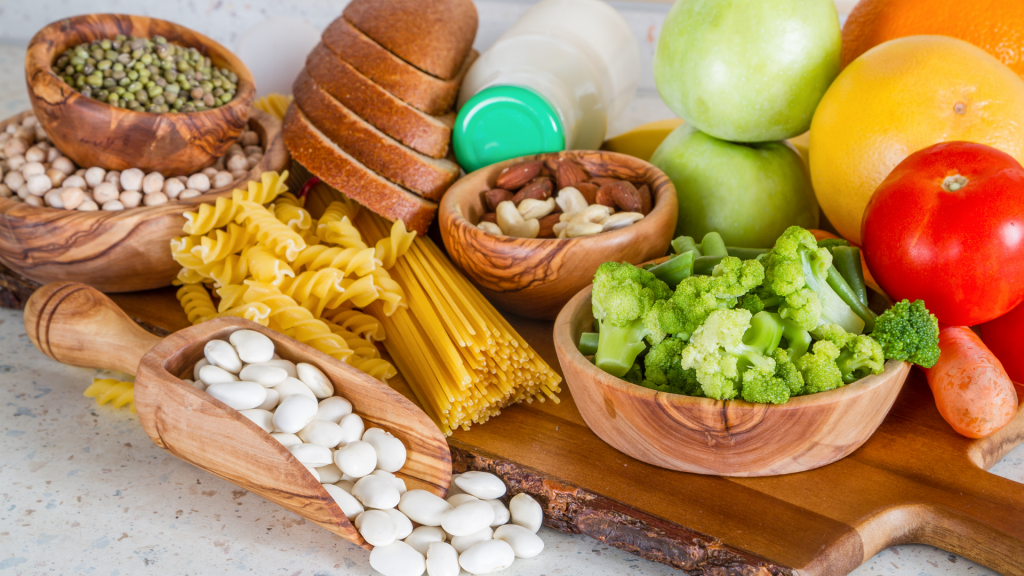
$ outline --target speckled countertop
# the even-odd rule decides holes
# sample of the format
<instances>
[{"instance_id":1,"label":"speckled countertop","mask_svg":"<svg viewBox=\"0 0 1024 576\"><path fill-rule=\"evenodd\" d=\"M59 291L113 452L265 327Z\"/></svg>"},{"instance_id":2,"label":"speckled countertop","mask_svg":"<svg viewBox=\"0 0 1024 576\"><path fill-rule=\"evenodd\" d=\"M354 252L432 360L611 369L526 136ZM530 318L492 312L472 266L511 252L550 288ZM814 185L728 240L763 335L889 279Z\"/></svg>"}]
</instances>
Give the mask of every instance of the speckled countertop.
<instances>
[{"instance_id":1,"label":"speckled countertop","mask_svg":"<svg viewBox=\"0 0 1024 576\"><path fill-rule=\"evenodd\" d=\"M177 459L154 446L130 412L97 405L81 394L97 372L60 365L37 352L25 334L20 311L0 310L0 576L55 574L126 575L274 574L328 576L373 574L365 551L252 494ZM645 574L655 576L680 574L667 566L643 560L586 537L566 535L543 527L546 551L533 560L519 560L502 575L528 576ZM21 2L0 0L0 118L28 108L23 79L24 44L29 32L60 15L89 11L101 4L108 12L126 8L121 1L38 2L40 17ZM995 573L955 555L926 546L909 545L887 548L863 565L854 575L986 575ZM266 13L268 2L257 0L246 3L167 1L162 9L137 8L134 12L164 12L171 3L194 8L177 19L232 45L233 35L222 28L233 19L250 26ZM621 121L620 129L670 115L653 93L642 86L640 96ZM994 473L1024 483L1024 447L1019 447L993 468ZM343 2L308 0L298 3L298 13L338 13ZM641 5L628 18L642 31L657 8ZM504 19L515 19L523 3L494 1L485 2L505 11ZM481 33L500 33L498 20L482 16Z\"/></svg>"}]
</instances>

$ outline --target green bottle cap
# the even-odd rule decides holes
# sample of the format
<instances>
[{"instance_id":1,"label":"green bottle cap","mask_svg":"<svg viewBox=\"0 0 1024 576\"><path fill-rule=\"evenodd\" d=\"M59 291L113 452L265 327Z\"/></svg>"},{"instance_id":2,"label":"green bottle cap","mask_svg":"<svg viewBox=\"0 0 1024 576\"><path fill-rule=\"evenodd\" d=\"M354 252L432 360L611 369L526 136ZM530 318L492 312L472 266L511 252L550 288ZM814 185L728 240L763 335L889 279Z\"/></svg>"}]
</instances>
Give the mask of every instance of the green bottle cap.
<instances>
[{"instance_id":1,"label":"green bottle cap","mask_svg":"<svg viewBox=\"0 0 1024 576\"><path fill-rule=\"evenodd\" d=\"M509 159L531 154L562 151L566 145L563 124L557 112L544 97L531 89L519 86L494 86L484 89L474 96L460 109L453 132L453 145L457 161L467 173L489 165Z\"/></svg>"}]
</instances>

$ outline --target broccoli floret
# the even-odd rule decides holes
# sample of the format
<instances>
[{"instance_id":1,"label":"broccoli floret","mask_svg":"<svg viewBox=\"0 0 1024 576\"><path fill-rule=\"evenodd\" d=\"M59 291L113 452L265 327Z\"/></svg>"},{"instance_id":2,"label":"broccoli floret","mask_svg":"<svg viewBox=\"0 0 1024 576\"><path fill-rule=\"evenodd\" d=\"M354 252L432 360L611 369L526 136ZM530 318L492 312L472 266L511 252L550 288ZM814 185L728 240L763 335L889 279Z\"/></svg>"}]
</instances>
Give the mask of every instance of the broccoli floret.
<instances>
[{"instance_id":1,"label":"broccoli floret","mask_svg":"<svg viewBox=\"0 0 1024 576\"><path fill-rule=\"evenodd\" d=\"M680 338L668 338L651 348L644 360L646 381L643 385L650 388L662 391L693 396L702 395L694 369L684 370L681 363L681 352L685 344Z\"/></svg>"},{"instance_id":2,"label":"broccoli floret","mask_svg":"<svg viewBox=\"0 0 1024 576\"><path fill-rule=\"evenodd\" d=\"M742 374L751 370L757 371L753 378L759 378L758 374L774 374L775 362L769 355L780 342L782 329L773 315L765 312L759 313L755 322L749 311L743 309L711 311L704 323L691 335L689 344L681 352L682 369L693 369L706 397L722 400L734 399L739 394L743 385Z\"/></svg>"},{"instance_id":3,"label":"broccoli floret","mask_svg":"<svg viewBox=\"0 0 1024 576\"><path fill-rule=\"evenodd\" d=\"M936 317L929 312L922 300L918 300L912 303L907 300L902 300L891 307L877 319L872 336L882 345L884 358L910 362L926 368L931 368L938 360L940 353L938 345L939 331Z\"/></svg>"},{"instance_id":4,"label":"broccoli floret","mask_svg":"<svg viewBox=\"0 0 1024 576\"><path fill-rule=\"evenodd\" d=\"M776 369L752 368L743 372L741 393L744 400L754 403L784 404L790 397L790 388L785 380L776 376Z\"/></svg>"},{"instance_id":5,"label":"broccoli floret","mask_svg":"<svg viewBox=\"0 0 1024 576\"><path fill-rule=\"evenodd\" d=\"M763 311L766 307L764 301L758 296L752 293L744 295L739 301L738 307L748 310L753 314Z\"/></svg>"},{"instance_id":6,"label":"broccoli floret","mask_svg":"<svg viewBox=\"0 0 1024 576\"><path fill-rule=\"evenodd\" d=\"M648 332L647 339L650 344L658 344L669 335L678 334L689 334L687 328L686 313L676 305L672 299L656 301L644 318L645 327Z\"/></svg>"},{"instance_id":7,"label":"broccoli floret","mask_svg":"<svg viewBox=\"0 0 1024 576\"><path fill-rule=\"evenodd\" d=\"M805 381L804 394L810 394L831 390L843 386L844 382L836 361L840 355L840 350L834 343L826 340L814 342L811 352L803 355L793 363L801 372Z\"/></svg>"},{"instance_id":8,"label":"broccoli floret","mask_svg":"<svg viewBox=\"0 0 1024 576\"><path fill-rule=\"evenodd\" d=\"M637 356L645 350L644 338L650 334L644 320L657 301L669 299L671 290L651 273L629 264L609 262L601 265L595 273L592 298L594 319L599 323L599 339L595 360L598 367L616 377L623 377L634 364Z\"/></svg>"},{"instance_id":9,"label":"broccoli floret","mask_svg":"<svg viewBox=\"0 0 1024 576\"><path fill-rule=\"evenodd\" d=\"M792 361L789 352L782 348L778 348L771 354L776 363L776 369L775 376L783 381L789 389L789 396L795 396L801 394L804 389L804 379L802 374Z\"/></svg>"},{"instance_id":10,"label":"broccoli floret","mask_svg":"<svg viewBox=\"0 0 1024 576\"><path fill-rule=\"evenodd\" d=\"M683 320L682 330L675 332L685 339L704 323L710 313L716 310L733 308L737 305L738 299L762 283L764 271L760 263L752 260L744 261L734 257L724 257L709 276L690 276L679 283L672 298L673 302L681 312Z\"/></svg>"},{"instance_id":11,"label":"broccoli floret","mask_svg":"<svg viewBox=\"0 0 1024 576\"><path fill-rule=\"evenodd\" d=\"M865 322L836 292L828 283L829 270L832 265L832 255L827 249L819 248L812 234L803 228L792 226L779 237L770 253L760 259L765 269L764 287L784 299L779 310L783 317L795 319L801 327L810 330L821 324L838 324L848 332L858 334L864 331ZM811 293L818 298L810 298Z\"/></svg>"},{"instance_id":12,"label":"broccoli floret","mask_svg":"<svg viewBox=\"0 0 1024 576\"><path fill-rule=\"evenodd\" d=\"M622 378L624 380L633 384L641 385L643 380L643 371L639 363L637 363L630 368Z\"/></svg>"},{"instance_id":13,"label":"broccoli floret","mask_svg":"<svg viewBox=\"0 0 1024 576\"><path fill-rule=\"evenodd\" d=\"M716 290L716 296L720 297L724 296L738 298L743 296L764 282L765 273L763 265L755 260L741 260L735 257L725 257L713 270L712 277L718 279L718 286Z\"/></svg>"},{"instance_id":14,"label":"broccoli floret","mask_svg":"<svg viewBox=\"0 0 1024 576\"><path fill-rule=\"evenodd\" d=\"M821 326L813 332L817 339L830 341L841 351L836 363L842 375L844 383L850 383L870 375L882 372L884 365L884 359L882 345L869 335L855 335L847 333L838 325L831 324Z\"/></svg>"}]
</instances>

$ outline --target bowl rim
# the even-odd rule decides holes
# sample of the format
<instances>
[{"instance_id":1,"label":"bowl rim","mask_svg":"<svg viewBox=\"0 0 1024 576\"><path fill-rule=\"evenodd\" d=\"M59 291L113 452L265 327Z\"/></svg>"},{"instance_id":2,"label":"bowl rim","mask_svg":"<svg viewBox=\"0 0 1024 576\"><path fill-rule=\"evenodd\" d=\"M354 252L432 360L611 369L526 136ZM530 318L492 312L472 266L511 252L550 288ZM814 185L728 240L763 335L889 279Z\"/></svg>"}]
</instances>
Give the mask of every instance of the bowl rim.
<instances>
[{"instance_id":1,"label":"bowl rim","mask_svg":"<svg viewBox=\"0 0 1024 576\"><path fill-rule=\"evenodd\" d=\"M883 372L866 377L832 390L792 398L784 404L751 403L741 399L718 400L659 391L633 384L604 372L582 355L572 338L572 318L577 310L591 299L592 284L579 291L561 310L554 324L553 333L554 344L561 362L564 350L565 361L575 363L588 376L587 381L579 384L610 387L621 393L675 406L701 406L708 407L719 405L735 410L754 410L771 409L794 410L806 407L837 403L866 393L889 382L891 373L900 369L905 362L890 360L886 361Z\"/></svg>"},{"instance_id":2,"label":"bowl rim","mask_svg":"<svg viewBox=\"0 0 1024 576\"><path fill-rule=\"evenodd\" d=\"M115 109L119 114L168 117L174 119L196 115L222 115L226 109L236 109L244 105L250 106L256 94L255 80L247 66L232 52L216 41L190 28L167 20L139 15L111 13L96 13L75 15L52 22L43 27L33 36L28 45L25 58L25 72L29 91L34 93L33 86L39 82L54 82L59 87L66 87L70 92L66 100L67 105L97 106L98 110ZM68 34L63 30L76 28L75 24L88 19L103 21L126 21L159 22L174 30L183 30L195 36L202 44L198 46L180 46L197 49L212 60L216 52L223 53L223 58L217 53L217 58L226 61L230 70L238 76L238 89L234 98L228 103L216 108L194 112L178 112L156 113L115 107L106 102L82 95L78 89L68 84L54 72L53 67L57 53L68 47L42 40L44 33L51 33L52 37L65 38Z\"/></svg>"},{"instance_id":3,"label":"bowl rim","mask_svg":"<svg viewBox=\"0 0 1024 576\"><path fill-rule=\"evenodd\" d=\"M442 230L453 225L460 230L470 229L469 233L478 242L480 237L498 241L506 239L525 243L524 248L529 249L539 247L541 243L562 242L576 244L589 241L593 244L599 238L609 241L628 237L635 233L634 227L643 224L656 214L660 216L663 212L670 212L673 217L678 215L678 201L672 181L659 169L645 160L617 152L602 150L567 150L563 151L533 154L510 159L481 168L464 176L451 185L439 204L438 222ZM664 179L652 193L654 196L652 209L642 220L620 229L576 238L526 238L492 234L481 229L467 219L460 209L456 197L468 196L469 192L456 189L460 182L474 175L502 170L506 167L517 163L536 160L542 160L553 157L567 157L574 158L579 156L612 157L626 160L622 164L635 163L646 171L654 170L656 175L660 173ZM451 193L454 188L456 194Z\"/></svg>"}]
</instances>

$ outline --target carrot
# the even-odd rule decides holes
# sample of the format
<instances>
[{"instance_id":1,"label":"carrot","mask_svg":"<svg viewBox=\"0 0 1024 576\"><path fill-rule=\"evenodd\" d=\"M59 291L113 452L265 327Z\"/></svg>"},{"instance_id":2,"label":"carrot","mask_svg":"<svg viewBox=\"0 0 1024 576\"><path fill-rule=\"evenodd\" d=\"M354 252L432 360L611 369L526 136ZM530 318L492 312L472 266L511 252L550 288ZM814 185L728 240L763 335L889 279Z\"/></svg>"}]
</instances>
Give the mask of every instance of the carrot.
<instances>
[{"instance_id":1,"label":"carrot","mask_svg":"<svg viewBox=\"0 0 1024 576\"><path fill-rule=\"evenodd\" d=\"M869 270L865 259L863 250L860 250L860 254L865 283L869 287L873 290L880 293L885 294L885 293L874 279ZM808 229L818 241L825 239L839 239L840 237L830 232L818 229Z\"/></svg>"},{"instance_id":2,"label":"carrot","mask_svg":"<svg viewBox=\"0 0 1024 576\"><path fill-rule=\"evenodd\" d=\"M932 368L924 370L940 414L959 434L971 438L982 438L990 435L1002 428L1014 417L1018 404L1017 391L1001 364L976 334L967 327L951 326L941 326L939 336L940 358Z\"/></svg>"}]
</instances>

